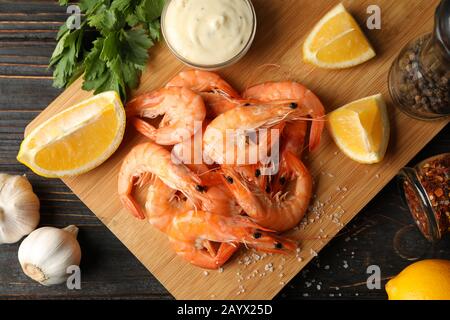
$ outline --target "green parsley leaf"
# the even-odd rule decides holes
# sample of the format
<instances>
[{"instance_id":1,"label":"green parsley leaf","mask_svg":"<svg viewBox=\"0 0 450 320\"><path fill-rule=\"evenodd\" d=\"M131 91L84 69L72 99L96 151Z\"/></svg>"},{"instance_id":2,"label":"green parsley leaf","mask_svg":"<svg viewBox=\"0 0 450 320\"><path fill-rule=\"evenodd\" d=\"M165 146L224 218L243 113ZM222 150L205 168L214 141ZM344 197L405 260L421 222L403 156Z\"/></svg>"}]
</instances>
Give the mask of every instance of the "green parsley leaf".
<instances>
[{"instance_id":1,"label":"green parsley leaf","mask_svg":"<svg viewBox=\"0 0 450 320\"><path fill-rule=\"evenodd\" d=\"M148 24L148 31L151 38L152 39L156 42L159 42L161 38L161 27L159 19L156 19L149 23Z\"/></svg>"},{"instance_id":2,"label":"green parsley leaf","mask_svg":"<svg viewBox=\"0 0 450 320\"><path fill-rule=\"evenodd\" d=\"M54 51L50 60L49 67L55 66L54 73L53 72L54 80L54 87L61 88L66 86L76 67L79 62L79 54L82 41L83 37L83 29L78 29L71 32L67 32L62 36L57 45Z\"/></svg>"},{"instance_id":3,"label":"green parsley leaf","mask_svg":"<svg viewBox=\"0 0 450 320\"><path fill-rule=\"evenodd\" d=\"M130 62L134 64L137 68L143 69L149 56L148 54L148 50L153 44L152 40L148 37L143 29L130 29L132 30L123 31L123 53L125 60Z\"/></svg>"},{"instance_id":4,"label":"green parsley leaf","mask_svg":"<svg viewBox=\"0 0 450 320\"><path fill-rule=\"evenodd\" d=\"M136 13L141 22L149 22L154 20L160 17L165 3L165 0L142 0L142 2L138 5L136 9Z\"/></svg>"},{"instance_id":5,"label":"green parsley leaf","mask_svg":"<svg viewBox=\"0 0 450 320\"><path fill-rule=\"evenodd\" d=\"M79 5L83 15L81 29L71 30L64 23L60 28L57 37L57 44L50 60L50 66L54 68L54 86L59 87L67 86L84 73L82 89L98 93L108 90L116 90L125 100L128 89L133 89L138 86L140 77L149 57L148 50L161 38L160 17L165 1L161 0L80 0ZM67 5L69 0L59 0L61 5Z\"/></svg>"},{"instance_id":6,"label":"green parsley leaf","mask_svg":"<svg viewBox=\"0 0 450 320\"><path fill-rule=\"evenodd\" d=\"M99 6L94 14L88 17L88 23L90 27L94 27L104 35L106 35L113 30L115 26L118 22L117 20L117 16L114 11L110 10L106 5Z\"/></svg>"}]
</instances>

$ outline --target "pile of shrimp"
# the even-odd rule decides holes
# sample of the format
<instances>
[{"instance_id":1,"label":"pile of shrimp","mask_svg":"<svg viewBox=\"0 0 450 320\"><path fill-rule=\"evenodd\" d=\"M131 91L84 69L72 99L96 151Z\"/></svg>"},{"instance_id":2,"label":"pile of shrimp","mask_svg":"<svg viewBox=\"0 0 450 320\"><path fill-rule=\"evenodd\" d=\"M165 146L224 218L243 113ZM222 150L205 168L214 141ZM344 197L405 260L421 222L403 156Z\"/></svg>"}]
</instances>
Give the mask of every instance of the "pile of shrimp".
<instances>
[{"instance_id":1,"label":"pile of shrimp","mask_svg":"<svg viewBox=\"0 0 450 320\"><path fill-rule=\"evenodd\" d=\"M268 82L250 87L240 94L216 73L197 70L183 71L176 76L163 88L136 97L126 105L127 119L148 141L136 146L128 153L121 166L118 178L118 193L122 203L136 218L148 220L155 227L166 234L176 253L194 265L209 269L216 269L224 265L241 246L269 253L286 253L297 248L297 242L279 234L298 225L307 210L312 194L312 177L301 160L309 126L309 151L314 150L319 144L324 124L323 119L325 112L323 105L313 93L301 84L294 82ZM239 147L247 156L254 148L263 144L270 149L276 143L269 138L237 146L223 143L223 139L230 128L242 132L266 129L281 132L278 140L279 160L278 170L272 175L262 175L268 164L239 162L237 157L227 157L226 150ZM148 186L145 205L141 205L133 196L133 188ZM159 126L155 127L147 120L162 117Z\"/></svg>"}]
</instances>

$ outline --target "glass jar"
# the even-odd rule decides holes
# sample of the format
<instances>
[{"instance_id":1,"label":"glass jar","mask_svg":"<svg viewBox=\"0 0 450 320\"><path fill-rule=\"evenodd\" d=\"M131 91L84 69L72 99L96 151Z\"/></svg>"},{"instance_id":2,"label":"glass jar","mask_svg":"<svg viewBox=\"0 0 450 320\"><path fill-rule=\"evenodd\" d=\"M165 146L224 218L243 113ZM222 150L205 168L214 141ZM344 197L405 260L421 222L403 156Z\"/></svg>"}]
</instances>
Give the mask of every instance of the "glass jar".
<instances>
[{"instance_id":1,"label":"glass jar","mask_svg":"<svg viewBox=\"0 0 450 320\"><path fill-rule=\"evenodd\" d=\"M450 115L450 0L442 0L435 13L435 25L434 32L420 37L407 45L401 52L398 57L394 62L389 73L389 87L390 93L396 105L405 113L417 119L428 120L442 118Z\"/></svg>"},{"instance_id":2,"label":"glass jar","mask_svg":"<svg viewBox=\"0 0 450 320\"><path fill-rule=\"evenodd\" d=\"M450 153L446 153L426 159L413 168L406 167L401 170L398 176L399 187L403 198L409 209L412 215L414 220L422 233L430 242L436 242L442 238L444 234L450 232Z\"/></svg>"},{"instance_id":3,"label":"glass jar","mask_svg":"<svg viewBox=\"0 0 450 320\"><path fill-rule=\"evenodd\" d=\"M200 63L199 61L195 62L186 57L182 54L181 50L177 50L175 45L171 41L167 27L170 22L168 21L167 14L169 8L176 0L166 0L164 8L161 17L161 28L163 36L170 51L181 61L188 66L204 70L217 70L231 65L239 61L247 53L251 46L256 35L257 19L255 10L251 0L241 0L248 8L251 21L249 27L250 30L249 37L241 40L240 44L242 46L238 52L224 60L216 63ZM219 23L228 21L231 17L224 16L220 17L216 17L217 21L215 23L203 21L199 18L194 18L197 23L210 26ZM196 32L200 25L190 27L185 25L184 28L188 28L191 32ZM231 6L233 10L232 14L239 14L233 6ZM222 48L218 47L213 49L216 52L220 52ZM242 15L240 16L235 16L235 18L242 19ZM194 33L193 37L198 38ZM196 40L201 42L201 38ZM204 11L203 7L199 10ZM210 30L208 34L212 34Z\"/></svg>"}]
</instances>

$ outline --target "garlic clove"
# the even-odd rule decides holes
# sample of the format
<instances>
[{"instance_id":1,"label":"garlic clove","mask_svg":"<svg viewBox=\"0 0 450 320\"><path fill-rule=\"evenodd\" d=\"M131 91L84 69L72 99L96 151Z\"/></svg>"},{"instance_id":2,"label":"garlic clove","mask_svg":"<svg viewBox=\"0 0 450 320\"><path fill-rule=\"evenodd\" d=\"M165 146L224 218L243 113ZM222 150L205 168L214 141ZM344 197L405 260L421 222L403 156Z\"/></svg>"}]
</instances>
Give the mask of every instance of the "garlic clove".
<instances>
[{"instance_id":1,"label":"garlic clove","mask_svg":"<svg viewBox=\"0 0 450 320\"><path fill-rule=\"evenodd\" d=\"M77 226L68 226L67 228L61 229L50 227L42 227L32 232L22 243L19 248L18 257L24 273L32 279L44 285L48 286L63 283L68 279L67 268L73 265L79 265L81 258L81 250L78 242L76 238L78 231Z\"/></svg>"},{"instance_id":2,"label":"garlic clove","mask_svg":"<svg viewBox=\"0 0 450 320\"><path fill-rule=\"evenodd\" d=\"M6 174L0 174L0 244L9 243L14 243L18 241L24 236L33 231L38 225L40 216L39 211L40 204L38 198L34 193L31 185L25 176L14 176Z\"/></svg>"}]
</instances>

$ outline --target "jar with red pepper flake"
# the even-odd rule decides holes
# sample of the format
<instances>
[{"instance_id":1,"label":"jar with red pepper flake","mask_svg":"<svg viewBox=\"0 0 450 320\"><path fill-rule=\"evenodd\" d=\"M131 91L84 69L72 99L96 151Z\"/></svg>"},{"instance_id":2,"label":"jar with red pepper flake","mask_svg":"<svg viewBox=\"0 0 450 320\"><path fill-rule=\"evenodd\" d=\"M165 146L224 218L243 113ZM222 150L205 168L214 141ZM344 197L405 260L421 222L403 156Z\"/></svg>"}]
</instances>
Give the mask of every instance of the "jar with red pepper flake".
<instances>
[{"instance_id":1,"label":"jar with red pepper flake","mask_svg":"<svg viewBox=\"0 0 450 320\"><path fill-rule=\"evenodd\" d=\"M404 199L416 223L423 234L429 241L436 242L442 238L444 234L450 232L450 152L432 157L421 162L413 168L406 167L401 170L398 176L399 185Z\"/></svg>"}]
</instances>

